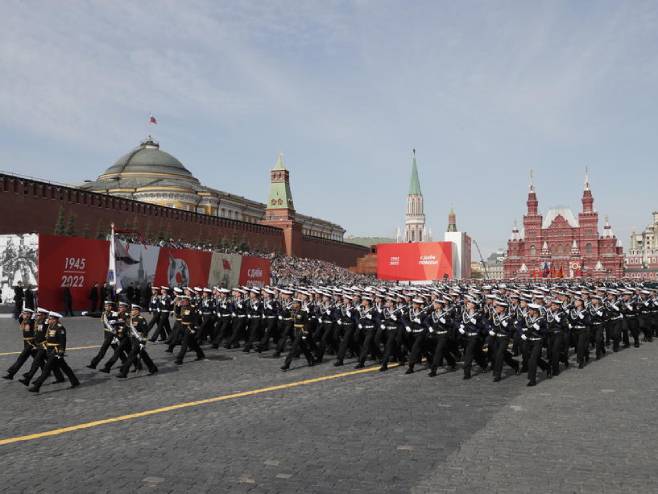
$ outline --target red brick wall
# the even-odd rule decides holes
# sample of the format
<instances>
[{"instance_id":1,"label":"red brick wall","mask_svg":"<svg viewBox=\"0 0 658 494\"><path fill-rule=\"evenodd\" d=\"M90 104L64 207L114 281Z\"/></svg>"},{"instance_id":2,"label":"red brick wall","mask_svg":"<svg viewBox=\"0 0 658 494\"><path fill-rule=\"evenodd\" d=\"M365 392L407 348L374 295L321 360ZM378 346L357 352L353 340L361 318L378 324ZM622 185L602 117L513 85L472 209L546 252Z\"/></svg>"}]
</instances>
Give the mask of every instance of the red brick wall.
<instances>
[{"instance_id":1,"label":"red brick wall","mask_svg":"<svg viewBox=\"0 0 658 494\"><path fill-rule=\"evenodd\" d=\"M170 238L193 242L210 242L218 244L223 240L233 243L245 242L252 248L267 251L284 252L282 229L215 217L110 196L8 175L0 174L0 234L13 233L39 233L72 235L90 238L97 238L108 235L112 221L117 227L140 231L146 239Z\"/></svg>"},{"instance_id":2,"label":"red brick wall","mask_svg":"<svg viewBox=\"0 0 658 494\"><path fill-rule=\"evenodd\" d=\"M357 259L371 252L370 248L354 244L341 242L309 236L302 236L301 253L296 253L297 256L302 257L319 259L329 261L346 268L357 266Z\"/></svg>"}]
</instances>

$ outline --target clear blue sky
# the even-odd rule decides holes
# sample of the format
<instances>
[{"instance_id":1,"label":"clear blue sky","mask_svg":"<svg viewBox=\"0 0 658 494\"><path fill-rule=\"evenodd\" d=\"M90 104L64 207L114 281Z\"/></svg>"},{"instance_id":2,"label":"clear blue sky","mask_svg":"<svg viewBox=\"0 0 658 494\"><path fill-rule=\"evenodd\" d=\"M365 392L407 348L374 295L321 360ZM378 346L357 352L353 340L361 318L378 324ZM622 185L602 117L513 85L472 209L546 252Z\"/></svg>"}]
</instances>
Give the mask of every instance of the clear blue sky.
<instances>
[{"instance_id":1,"label":"clear blue sky","mask_svg":"<svg viewBox=\"0 0 658 494\"><path fill-rule=\"evenodd\" d=\"M154 131L163 148L176 156L205 184L262 201L267 199L268 171L281 150L289 167L297 210L337 222L356 235L392 235L403 219L412 148L416 148L428 222L437 238L445 228L448 210L454 205L460 226L478 240L485 253L506 244L514 219L521 219L525 206L529 169L533 167L541 210L560 204L579 209L585 165L590 167L596 208L609 219L626 246L631 227L643 228L658 205L658 3L638 1L560 2L320 1L245 1L40 2L2 1L0 12L0 169L70 183L93 178L143 138L150 111L160 120Z\"/></svg>"}]
</instances>

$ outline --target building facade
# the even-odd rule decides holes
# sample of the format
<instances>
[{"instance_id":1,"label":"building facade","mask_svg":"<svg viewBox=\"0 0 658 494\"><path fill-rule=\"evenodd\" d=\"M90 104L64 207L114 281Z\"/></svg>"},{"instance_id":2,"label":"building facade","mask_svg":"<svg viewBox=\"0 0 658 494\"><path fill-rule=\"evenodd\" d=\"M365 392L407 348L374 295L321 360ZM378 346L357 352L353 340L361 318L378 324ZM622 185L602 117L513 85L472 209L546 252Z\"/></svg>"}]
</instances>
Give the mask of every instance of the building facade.
<instances>
[{"instance_id":1,"label":"building facade","mask_svg":"<svg viewBox=\"0 0 658 494\"><path fill-rule=\"evenodd\" d=\"M627 277L642 280L658 280L658 211L652 212L652 223L647 226L642 232L632 232L630 238L630 248L625 257L625 273Z\"/></svg>"},{"instance_id":2,"label":"building facade","mask_svg":"<svg viewBox=\"0 0 658 494\"><path fill-rule=\"evenodd\" d=\"M589 179L587 175L581 200L582 208L577 217L570 209L562 207L550 209L545 215L540 214L537 196L534 185L531 180L527 202L527 210L523 220L523 228L520 232L515 225L508 243L507 256L504 262L504 278L524 279L545 277L566 278L595 277L593 278L622 277L624 273L624 263L623 248L606 219L603 232L599 234L598 221L598 212L593 208L594 200L590 187Z\"/></svg>"},{"instance_id":3,"label":"building facade","mask_svg":"<svg viewBox=\"0 0 658 494\"><path fill-rule=\"evenodd\" d=\"M205 186L175 157L161 149L158 142L149 135L139 146L120 158L94 181L86 181L80 187L81 189L197 213L251 223L259 223L266 219L266 211L271 208L271 203L266 204L237 195ZM342 241L345 231L341 226L328 221L301 214L295 212L295 220L300 223L304 234L330 240ZM283 162L283 157L280 153L271 174L272 185L284 177L288 180L288 172ZM288 196L292 199L288 185Z\"/></svg>"}]
</instances>

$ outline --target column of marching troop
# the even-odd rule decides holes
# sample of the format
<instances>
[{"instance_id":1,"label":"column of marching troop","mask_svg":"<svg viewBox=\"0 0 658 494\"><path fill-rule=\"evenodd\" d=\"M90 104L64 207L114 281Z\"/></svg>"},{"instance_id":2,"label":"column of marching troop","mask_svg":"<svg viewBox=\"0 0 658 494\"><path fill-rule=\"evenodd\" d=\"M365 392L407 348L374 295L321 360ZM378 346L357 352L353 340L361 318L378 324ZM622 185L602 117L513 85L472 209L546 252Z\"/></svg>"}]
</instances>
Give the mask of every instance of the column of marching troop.
<instances>
[{"instance_id":1,"label":"column of marching troop","mask_svg":"<svg viewBox=\"0 0 658 494\"><path fill-rule=\"evenodd\" d=\"M550 378L569 366L572 353L579 368L585 367L593 350L597 360L608 351L640 345L640 336L650 342L658 329L658 290L626 283L476 285L448 283L422 287L381 286L233 288L154 288L149 305L150 321L146 322L139 305L106 300L101 320L104 341L87 368L96 369L110 349L112 353L99 370L108 373L119 360L119 379L146 366L150 375L159 371L146 350L147 341L166 343L166 352L175 354L175 363L181 365L189 349L195 352L197 361L205 358L204 348L271 352L274 359L288 352L281 369L288 370L294 360L303 355L310 367L324 361L327 355L333 356L335 366L343 366L347 358L354 359L356 368L363 368L370 360L386 372L391 362L404 367L409 375L424 361L431 377L444 365L451 372L461 361L465 380L472 376L474 365L482 372L493 370L493 381L501 381L505 364L516 374L527 373L529 387L536 384L538 367ZM4 377L10 380L31 356L33 365L20 381L29 386L39 368L42 372L29 389L37 392L52 371L57 381L63 381L65 372L74 388L79 382L65 360L66 334L59 314L39 308L35 313L25 309L19 320L25 348Z\"/></svg>"}]
</instances>

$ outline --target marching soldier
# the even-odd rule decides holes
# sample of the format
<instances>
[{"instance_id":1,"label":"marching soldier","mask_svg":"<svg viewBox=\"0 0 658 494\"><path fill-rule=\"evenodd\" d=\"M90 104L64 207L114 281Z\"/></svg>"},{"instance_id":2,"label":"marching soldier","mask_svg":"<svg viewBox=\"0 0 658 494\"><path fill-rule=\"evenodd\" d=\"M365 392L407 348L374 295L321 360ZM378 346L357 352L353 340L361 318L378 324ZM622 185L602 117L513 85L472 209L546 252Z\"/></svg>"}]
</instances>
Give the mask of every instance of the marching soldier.
<instances>
[{"instance_id":1,"label":"marching soldier","mask_svg":"<svg viewBox=\"0 0 658 494\"><path fill-rule=\"evenodd\" d=\"M111 347L116 350L118 340L116 339L115 330L113 326L118 318L120 317L118 313L114 311L114 302L110 300L106 300L104 304L104 310L101 316L101 320L103 327L103 342L96 356L95 356L87 367L91 369L95 369L105 355L109 347ZM122 362L122 363L126 361L126 356L124 352L122 352L118 355Z\"/></svg>"},{"instance_id":2,"label":"marching soldier","mask_svg":"<svg viewBox=\"0 0 658 494\"><path fill-rule=\"evenodd\" d=\"M196 329L195 325L197 321L197 311L190 303L189 296L183 296L180 301L181 309L181 321L182 331L184 334L180 350L175 361L176 365L182 365L184 357L188 349L189 348L197 353L196 360L201 360L205 359L205 355L198 343L196 337Z\"/></svg>"},{"instance_id":3,"label":"marching soldier","mask_svg":"<svg viewBox=\"0 0 658 494\"><path fill-rule=\"evenodd\" d=\"M126 361L128 355L131 351L131 343L126 324L128 317L127 310L130 304L126 302L120 302L118 311L110 326L114 329L114 340L111 341L117 346L113 346L114 350L112 357L108 360L100 371L104 373L109 373L111 369L117 360L121 359L122 363ZM136 368L141 368L141 364L136 361L135 364Z\"/></svg>"},{"instance_id":4,"label":"marching soldier","mask_svg":"<svg viewBox=\"0 0 658 494\"><path fill-rule=\"evenodd\" d=\"M151 314L151 319L149 322L147 327L149 332L156 325L156 333L159 326L160 313L159 308L159 298L158 287L154 286L151 288L152 292L151 297L149 301L149 311Z\"/></svg>"},{"instance_id":5,"label":"marching soldier","mask_svg":"<svg viewBox=\"0 0 658 494\"><path fill-rule=\"evenodd\" d=\"M561 360L566 366L568 366L568 351L565 351L564 339L568 337L568 319L567 315L562 308L563 302L558 299L552 299L546 312L547 332L547 343L549 363L549 377L558 376L560 372L559 364Z\"/></svg>"},{"instance_id":6,"label":"marching soldier","mask_svg":"<svg viewBox=\"0 0 658 494\"><path fill-rule=\"evenodd\" d=\"M58 368L67 376L70 382L70 387L74 388L80 385L79 381L64 359L66 347L66 330L60 322L61 314L54 312L49 312L48 327L46 335L45 345L47 350L47 359L43 370L41 374L29 389L30 392L39 392L40 388L51 372L54 368Z\"/></svg>"},{"instance_id":7,"label":"marching soldier","mask_svg":"<svg viewBox=\"0 0 658 494\"><path fill-rule=\"evenodd\" d=\"M37 370L44 368L48 354L47 348L45 344L48 328L48 318L50 311L44 308L39 307L36 312L34 324L33 328L35 333L34 342L35 347L32 364L28 372L23 374L23 378L18 381L28 387ZM57 382L63 382L65 379L61 371L58 367L53 367L53 373Z\"/></svg>"},{"instance_id":8,"label":"marching soldier","mask_svg":"<svg viewBox=\"0 0 658 494\"><path fill-rule=\"evenodd\" d=\"M527 386L536 386L536 381L537 365L543 370L548 371L548 365L541 357L542 345L546 332L546 319L541 315L542 305L532 303L528 305L528 313L522 331L523 333L521 338L525 342L528 361L528 381Z\"/></svg>"},{"instance_id":9,"label":"marching soldier","mask_svg":"<svg viewBox=\"0 0 658 494\"><path fill-rule=\"evenodd\" d=\"M265 288L263 291L263 304L262 308L263 330L263 334L261 339L257 346L257 352L260 353L268 350L270 338L274 335L278 320L279 310L279 305L278 301L274 299L275 293L272 289Z\"/></svg>"},{"instance_id":10,"label":"marching soldier","mask_svg":"<svg viewBox=\"0 0 658 494\"><path fill-rule=\"evenodd\" d=\"M121 367L117 377L122 378L126 378L131 365L135 363L140 358L146 365L151 375L159 371L146 351L145 347L148 333L148 326L145 319L141 315L141 307L134 303L131 307L131 313L127 320L126 324L128 333L131 340L131 349L127 358Z\"/></svg>"},{"instance_id":11,"label":"marching soldier","mask_svg":"<svg viewBox=\"0 0 658 494\"><path fill-rule=\"evenodd\" d=\"M379 349L375 344L375 338L379 323L378 319L374 313L371 305L372 299L367 296L362 297L363 306L359 316L358 328L364 336L358 363L355 367L356 369L364 368L368 354L370 354L373 360L378 361L381 355Z\"/></svg>"},{"instance_id":12,"label":"marching soldier","mask_svg":"<svg viewBox=\"0 0 658 494\"><path fill-rule=\"evenodd\" d=\"M438 367L443 363L444 357L452 371L456 369L456 360L453 354L452 341L453 321L450 310L447 306L447 301L442 298L435 298L432 303L433 309L431 313L425 318L424 323L428 331L428 340L430 345L433 349L433 356L429 376L432 377L436 376Z\"/></svg>"},{"instance_id":13,"label":"marching soldier","mask_svg":"<svg viewBox=\"0 0 658 494\"><path fill-rule=\"evenodd\" d=\"M260 298L260 290L256 288L251 288L246 310L247 316L247 338L242 352L249 353L253 347L260 339L260 334L262 319L263 307Z\"/></svg>"},{"instance_id":14,"label":"marching soldier","mask_svg":"<svg viewBox=\"0 0 658 494\"><path fill-rule=\"evenodd\" d=\"M584 368L585 364L589 359L589 345L590 323L590 315L584 304L584 299L578 296L574 298L574 303L573 307L569 313L569 318L576 340L576 348L578 367L580 369Z\"/></svg>"},{"instance_id":15,"label":"marching soldier","mask_svg":"<svg viewBox=\"0 0 658 494\"><path fill-rule=\"evenodd\" d=\"M202 296L199 309L201 317L201 325L198 336L198 340L199 344L207 343L208 339L213 336L215 321L215 301L211 296L212 290L208 288L204 288L202 291Z\"/></svg>"},{"instance_id":16,"label":"marching soldier","mask_svg":"<svg viewBox=\"0 0 658 494\"><path fill-rule=\"evenodd\" d=\"M290 313L292 319L295 336L292 347L289 352L281 369L283 372L288 370L293 359L298 357L303 352L309 366L313 366L315 362L313 354L311 350L311 340L308 326L309 320L309 312L302 309L303 298L295 298L292 303L292 307Z\"/></svg>"},{"instance_id":17,"label":"marching soldier","mask_svg":"<svg viewBox=\"0 0 658 494\"><path fill-rule=\"evenodd\" d=\"M169 320L169 316L173 306L172 300L169 294L168 287L161 286L157 304L158 320L156 329L149 341L154 342L159 338L162 343L168 340L171 332L171 328Z\"/></svg>"},{"instance_id":18,"label":"marching soldier","mask_svg":"<svg viewBox=\"0 0 658 494\"><path fill-rule=\"evenodd\" d=\"M471 296L467 296L465 300L465 308L458 323L458 332L465 338L464 367L464 379L470 379L473 360L477 362L484 371L487 367L487 362L483 354L482 341L483 334L487 334L489 329L486 319L477 309L478 300Z\"/></svg>"},{"instance_id":19,"label":"marching soldier","mask_svg":"<svg viewBox=\"0 0 658 494\"><path fill-rule=\"evenodd\" d=\"M217 298L215 302L216 321L212 343L212 349L218 349L222 341L230 337L231 325L231 316L232 310L228 296L231 292L224 288L217 288Z\"/></svg>"},{"instance_id":20,"label":"marching soldier","mask_svg":"<svg viewBox=\"0 0 658 494\"><path fill-rule=\"evenodd\" d=\"M18 320L22 335L23 341L23 349L15 362L7 371L7 374L3 378L11 381L15 375L29 358L35 356L36 352L35 337L35 327L34 310L27 308L23 308L22 312L19 315Z\"/></svg>"},{"instance_id":21,"label":"marching soldier","mask_svg":"<svg viewBox=\"0 0 658 494\"><path fill-rule=\"evenodd\" d=\"M491 319L492 321L489 332L490 342L489 350L492 354L494 382L499 382L502 377L503 362L513 369L518 374L520 368L518 361L514 360L512 355L508 348L509 343L515 331L513 317L513 313L509 309L509 304L501 300L495 300Z\"/></svg>"},{"instance_id":22,"label":"marching soldier","mask_svg":"<svg viewBox=\"0 0 658 494\"><path fill-rule=\"evenodd\" d=\"M415 365L420 361L424 346L427 333L427 329L423 324L425 317L425 312L423 308L425 301L421 298L414 298L412 301L412 307L404 321L406 334L407 346L410 350L408 369L406 370L405 374L413 374Z\"/></svg>"}]
</instances>

